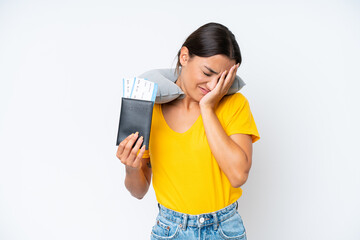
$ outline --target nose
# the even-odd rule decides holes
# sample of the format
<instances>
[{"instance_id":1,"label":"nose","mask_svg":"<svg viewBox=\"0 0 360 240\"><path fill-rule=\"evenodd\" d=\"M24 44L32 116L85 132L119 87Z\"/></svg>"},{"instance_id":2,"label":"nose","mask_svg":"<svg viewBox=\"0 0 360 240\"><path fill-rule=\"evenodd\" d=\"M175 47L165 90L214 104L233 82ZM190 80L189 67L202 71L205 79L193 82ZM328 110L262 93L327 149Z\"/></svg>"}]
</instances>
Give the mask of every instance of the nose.
<instances>
[{"instance_id":1,"label":"nose","mask_svg":"<svg viewBox=\"0 0 360 240\"><path fill-rule=\"evenodd\" d=\"M207 81L207 87L210 91L214 89L218 81L218 77L217 76L213 77L208 83Z\"/></svg>"}]
</instances>

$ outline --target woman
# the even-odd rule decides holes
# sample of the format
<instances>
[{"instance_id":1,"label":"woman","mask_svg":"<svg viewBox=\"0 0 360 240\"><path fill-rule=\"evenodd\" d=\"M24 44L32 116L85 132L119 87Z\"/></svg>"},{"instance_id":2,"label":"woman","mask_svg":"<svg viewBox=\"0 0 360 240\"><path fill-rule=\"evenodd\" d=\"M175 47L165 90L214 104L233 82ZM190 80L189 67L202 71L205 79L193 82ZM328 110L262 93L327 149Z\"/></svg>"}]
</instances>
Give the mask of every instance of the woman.
<instances>
[{"instance_id":1,"label":"woman","mask_svg":"<svg viewBox=\"0 0 360 240\"><path fill-rule=\"evenodd\" d=\"M179 74L176 84L184 91L185 97L162 105L154 104L149 150L145 153L145 145L140 149L143 139L136 133L129 136L119 144L117 156L126 167L125 185L132 195L140 199L147 193L153 172L153 185L158 202L159 213L151 233L151 239L246 239L245 227L237 210L237 200L242 194L241 186L246 182L252 162L252 143L260 139L247 99L240 93L225 96L233 82L238 68L242 60L239 47L234 36L225 26L215 23L208 23L198 29L187 38L178 53L177 70Z\"/></svg>"}]
</instances>

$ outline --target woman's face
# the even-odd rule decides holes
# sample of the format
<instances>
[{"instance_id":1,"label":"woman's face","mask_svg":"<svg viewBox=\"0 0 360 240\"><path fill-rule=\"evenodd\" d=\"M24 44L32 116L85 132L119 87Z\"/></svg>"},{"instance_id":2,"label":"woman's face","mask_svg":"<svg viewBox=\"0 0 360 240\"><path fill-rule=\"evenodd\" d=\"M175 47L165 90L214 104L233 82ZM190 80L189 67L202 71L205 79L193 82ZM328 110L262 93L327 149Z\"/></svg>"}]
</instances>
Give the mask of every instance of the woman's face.
<instances>
[{"instance_id":1,"label":"woman's face","mask_svg":"<svg viewBox=\"0 0 360 240\"><path fill-rule=\"evenodd\" d=\"M190 58L186 47L183 47L181 51L180 60L181 65L182 65L180 77L180 83L177 82L185 93L187 97L189 97L196 101L200 101L202 97L210 91L214 89L223 71L227 70L228 73L232 66L236 64L235 60L231 59L224 55L216 55L209 57L202 57L194 56Z\"/></svg>"}]
</instances>

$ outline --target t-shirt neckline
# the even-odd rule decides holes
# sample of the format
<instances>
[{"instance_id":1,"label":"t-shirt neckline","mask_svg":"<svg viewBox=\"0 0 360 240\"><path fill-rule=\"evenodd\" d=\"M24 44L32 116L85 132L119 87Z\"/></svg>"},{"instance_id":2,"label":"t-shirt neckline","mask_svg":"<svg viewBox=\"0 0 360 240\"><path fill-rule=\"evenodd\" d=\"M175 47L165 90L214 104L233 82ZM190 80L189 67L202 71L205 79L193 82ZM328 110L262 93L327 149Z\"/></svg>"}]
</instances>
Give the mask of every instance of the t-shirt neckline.
<instances>
[{"instance_id":1,"label":"t-shirt neckline","mask_svg":"<svg viewBox=\"0 0 360 240\"><path fill-rule=\"evenodd\" d=\"M185 135L191 132L195 126L195 125L199 124L198 123L201 119L201 114L199 114L198 118L196 120L190 127L190 128L185 131L186 132L181 133L174 130L167 124L169 123L167 123L162 111L162 106L163 105L159 104L159 109L162 120L166 126L167 129L171 132L178 135Z\"/></svg>"}]
</instances>

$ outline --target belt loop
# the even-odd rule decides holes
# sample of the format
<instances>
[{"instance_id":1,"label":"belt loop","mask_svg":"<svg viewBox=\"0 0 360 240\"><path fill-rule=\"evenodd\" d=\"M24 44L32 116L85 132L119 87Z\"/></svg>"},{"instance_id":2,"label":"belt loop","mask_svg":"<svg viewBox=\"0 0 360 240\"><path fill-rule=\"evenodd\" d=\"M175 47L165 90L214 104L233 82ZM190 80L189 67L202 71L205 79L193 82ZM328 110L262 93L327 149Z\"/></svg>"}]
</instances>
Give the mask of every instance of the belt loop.
<instances>
[{"instance_id":1,"label":"belt loop","mask_svg":"<svg viewBox=\"0 0 360 240\"><path fill-rule=\"evenodd\" d=\"M214 223L213 222L214 230L217 230L218 226L218 218L216 213L211 214L213 215Z\"/></svg>"},{"instance_id":2,"label":"belt loop","mask_svg":"<svg viewBox=\"0 0 360 240\"><path fill-rule=\"evenodd\" d=\"M187 225L188 215L187 214L183 214L183 220L181 226L183 230L186 230Z\"/></svg>"}]
</instances>

